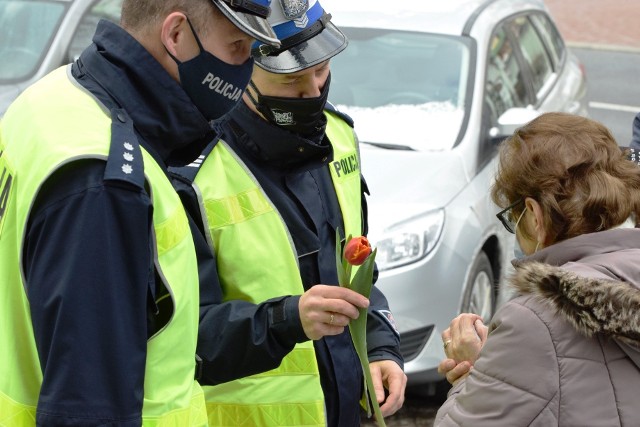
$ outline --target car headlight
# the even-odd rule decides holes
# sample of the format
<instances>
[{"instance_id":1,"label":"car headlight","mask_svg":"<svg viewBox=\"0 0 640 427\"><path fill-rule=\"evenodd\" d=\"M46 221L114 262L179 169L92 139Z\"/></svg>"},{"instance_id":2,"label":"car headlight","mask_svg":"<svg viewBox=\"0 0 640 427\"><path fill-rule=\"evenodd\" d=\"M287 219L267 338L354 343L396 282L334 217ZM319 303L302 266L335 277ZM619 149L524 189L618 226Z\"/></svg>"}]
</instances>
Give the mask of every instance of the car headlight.
<instances>
[{"instance_id":1,"label":"car headlight","mask_svg":"<svg viewBox=\"0 0 640 427\"><path fill-rule=\"evenodd\" d=\"M440 237L444 223L444 209L440 209L415 217L411 218L386 229L381 236L370 236L373 243L377 250L376 261L379 271L387 270L415 262L425 257L436 245Z\"/></svg>"}]
</instances>

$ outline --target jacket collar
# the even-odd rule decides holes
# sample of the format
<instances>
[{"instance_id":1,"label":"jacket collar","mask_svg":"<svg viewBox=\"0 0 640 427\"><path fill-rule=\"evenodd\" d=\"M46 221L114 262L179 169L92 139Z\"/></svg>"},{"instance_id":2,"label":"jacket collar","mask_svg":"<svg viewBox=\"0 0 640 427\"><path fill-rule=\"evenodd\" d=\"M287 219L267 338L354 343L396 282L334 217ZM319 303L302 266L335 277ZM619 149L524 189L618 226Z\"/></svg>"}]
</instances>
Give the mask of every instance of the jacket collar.
<instances>
[{"instance_id":1,"label":"jacket collar","mask_svg":"<svg viewBox=\"0 0 640 427\"><path fill-rule=\"evenodd\" d=\"M328 164L333 159L333 149L325 135L319 144L266 121L248 107L242 100L228 115L229 126L233 129L239 145L243 150L258 160L277 168L285 168L291 171L312 170Z\"/></svg>"},{"instance_id":2,"label":"jacket collar","mask_svg":"<svg viewBox=\"0 0 640 427\"><path fill-rule=\"evenodd\" d=\"M555 265L561 265L571 261L580 260L593 256L599 256L606 253L627 249L635 249L640 248L640 229L635 229L626 228L622 229L614 229L593 233L584 234L579 236L556 243L533 254L520 260L513 260L514 266L531 261L537 261Z\"/></svg>"},{"instance_id":3,"label":"jacket collar","mask_svg":"<svg viewBox=\"0 0 640 427\"><path fill-rule=\"evenodd\" d=\"M637 277L638 263L640 256L640 229L623 229L587 234L554 245L517 263L515 274L510 278L510 283L520 294L531 294L552 306L583 335L590 336L597 333L608 335L636 348L640 348L640 281L621 280L622 274L628 278Z\"/></svg>"},{"instance_id":4,"label":"jacket collar","mask_svg":"<svg viewBox=\"0 0 640 427\"><path fill-rule=\"evenodd\" d=\"M136 130L142 138L141 144L158 155L166 164L181 165L192 162L213 137L210 124L193 104L182 88L141 44L124 30L115 24L102 20L98 25L92 44L81 56L79 61L84 72L97 82L108 95L112 99L132 117Z\"/></svg>"}]
</instances>

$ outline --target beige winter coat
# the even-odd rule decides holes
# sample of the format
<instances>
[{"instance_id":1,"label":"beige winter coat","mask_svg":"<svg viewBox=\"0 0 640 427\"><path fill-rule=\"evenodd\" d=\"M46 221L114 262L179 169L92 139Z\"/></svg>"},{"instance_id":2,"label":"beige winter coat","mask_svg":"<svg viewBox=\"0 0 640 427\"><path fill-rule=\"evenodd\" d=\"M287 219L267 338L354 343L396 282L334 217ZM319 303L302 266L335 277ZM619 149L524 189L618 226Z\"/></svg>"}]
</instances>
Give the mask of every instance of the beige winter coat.
<instances>
[{"instance_id":1,"label":"beige winter coat","mask_svg":"<svg viewBox=\"0 0 640 427\"><path fill-rule=\"evenodd\" d=\"M511 282L520 295L502 306L491 321L489 336L469 377L453 387L436 417L435 426L509 426L568 426L583 427L640 426L640 366L633 359L640 360L640 291L640 229L620 229L585 235L553 245L515 264L516 272ZM622 348L626 348L631 357Z\"/></svg>"}]
</instances>

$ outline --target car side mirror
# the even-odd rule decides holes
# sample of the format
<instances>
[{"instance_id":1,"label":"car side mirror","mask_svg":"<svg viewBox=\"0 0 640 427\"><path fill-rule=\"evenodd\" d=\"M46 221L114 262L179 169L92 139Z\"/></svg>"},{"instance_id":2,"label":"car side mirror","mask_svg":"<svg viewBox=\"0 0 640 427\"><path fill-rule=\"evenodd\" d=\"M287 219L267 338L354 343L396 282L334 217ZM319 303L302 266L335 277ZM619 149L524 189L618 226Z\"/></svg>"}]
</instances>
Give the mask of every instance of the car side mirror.
<instances>
[{"instance_id":1,"label":"car side mirror","mask_svg":"<svg viewBox=\"0 0 640 427\"><path fill-rule=\"evenodd\" d=\"M541 112L533 109L525 108L510 108L503 113L498 119L498 124L488 131L492 141L499 142L510 136L520 127L539 116Z\"/></svg>"}]
</instances>

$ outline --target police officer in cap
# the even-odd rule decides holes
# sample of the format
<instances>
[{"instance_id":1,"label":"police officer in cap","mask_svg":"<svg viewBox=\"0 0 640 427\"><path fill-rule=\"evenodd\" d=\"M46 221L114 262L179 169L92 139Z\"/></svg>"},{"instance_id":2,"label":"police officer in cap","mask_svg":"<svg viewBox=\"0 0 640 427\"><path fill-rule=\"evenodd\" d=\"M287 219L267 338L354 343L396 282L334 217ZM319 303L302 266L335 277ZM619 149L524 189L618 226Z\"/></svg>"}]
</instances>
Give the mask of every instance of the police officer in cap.
<instances>
[{"instance_id":1,"label":"police officer in cap","mask_svg":"<svg viewBox=\"0 0 640 427\"><path fill-rule=\"evenodd\" d=\"M126 426L155 425L203 426L207 424L202 388L196 381L196 346L199 302L196 255L183 207L167 176L168 164L187 164L212 138L210 122L232 109L249 80L253 63L249 53L254 39L277 47L278 40L265 19L270 13L270 0L123 0L121 26L101 20L90 46L74 64L59 68L25 91L8 109L0 127L0 282L3 289L0 296L0 425L83 426L111 425Z\"/></svg>"},{"instance_id":2,"label":"police officer in cap","mask_svg":"<svg viewBox=\"0 0 640 427\"><path fill-rule=\"evenodd\" d=\"M202 314L198 353L203 360L203 384L218 384L205 389L210 425L232 425L247 424L265 426L300 425L353 427L361 424L359 403L363 392L363 375L347 326L361 307L368 307L368 349L377 397L385 416L396 412L403 404L406 380L399 348L399 338L385 297L375 286L369 300L337 284L336 233L339 229L343 238L366 234L365 184L360 173L358 145L350 120L327 103L330 84L329 59L347 47L347 40L318 1L274 0L269 21L282 44L279 48L257 41L253 50L256 65L243 101L216 125L220 136L192 166L177 171L193 181L191 189L181 189L187 205L199 207L200 226L216 257L218 276L215 280L202 273ZM233 381L234 377L247 374L250 368L257 375ZM217 333L223 324L225 333Z\"/></svg>"}]
</instances>

